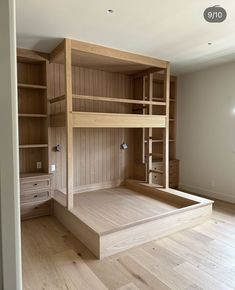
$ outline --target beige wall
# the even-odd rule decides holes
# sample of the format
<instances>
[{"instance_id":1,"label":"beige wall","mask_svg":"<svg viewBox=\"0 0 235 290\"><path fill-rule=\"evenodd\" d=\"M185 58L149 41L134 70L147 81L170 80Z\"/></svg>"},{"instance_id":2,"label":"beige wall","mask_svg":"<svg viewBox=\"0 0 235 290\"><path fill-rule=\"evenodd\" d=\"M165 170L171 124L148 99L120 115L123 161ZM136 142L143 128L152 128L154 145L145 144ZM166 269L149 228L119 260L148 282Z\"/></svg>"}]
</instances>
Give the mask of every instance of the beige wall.
<instances>
[{"instance_id":1,"label":"beige wall","mask_svg":"<svg viewBox=\"0 0 235 290\"><path fill-rule=\"evenodd\" d=\"M0 289L9 290L18 290L22 289L21 284L21 256L20 233L19 198L18 156L17 148L18 140L17 126L18 121L17 112L17 97L16 74L16 52L15 19L15 0L0 0L0 33L1 37L0 48L0 89L0 157L0 220L1 224L2 274L2 285L0 285Z\"/></svg>"},{"instance_id":2,"label":"beige wall","mask_svg":"<svg viewBox=\"0 0 235 290\"><path fill-rule=\"evenodd\" d=\"M228 201L235 202L235 62L222 65L179 77L178 98L178 110L177 114L178 118L177 131L177 156L181 161L180 183L181 187L191 191Z\"/></svg>"}]
</instances>

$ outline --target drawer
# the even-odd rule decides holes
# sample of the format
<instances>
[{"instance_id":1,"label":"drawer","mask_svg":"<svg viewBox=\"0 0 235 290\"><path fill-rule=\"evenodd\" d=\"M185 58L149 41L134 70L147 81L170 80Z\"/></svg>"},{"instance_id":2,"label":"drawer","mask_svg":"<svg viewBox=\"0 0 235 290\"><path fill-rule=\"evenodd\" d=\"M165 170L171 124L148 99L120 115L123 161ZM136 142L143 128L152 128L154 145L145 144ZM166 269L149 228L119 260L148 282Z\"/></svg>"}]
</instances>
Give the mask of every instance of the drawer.
<instances>
[{"instance_id":1,"label":"drawer","mask_svg":"<svg viewBox=\"0 0 235 290\"><path fill-rule=\"evenodd\" d=\"M51 200L43 202L35 203L21 204L21 218L23 219L27 219L41 216L50 215L51 211Z\"/></svg>"},{"instance_id":2,"label":"drawer","mask_svg":"<svg viewBox=\"0 0 235 290\"><path fill-rule=\"evenodd\" d=\"M161 174L153 174L153 183L155 183L161 185L163 184L163 175Z\"/></svg>"},{"instance_id":3,"label":"drawer","mask_svg":"<svg viewBox=\"0 0 235 290\"><path fill-rule=\"evenodd\" d=\"M20 199L21 203L37 202L40 201L48 200L50 197L51 196L50 191L43 191L39 192L35 191L36 192L27 192L23 193L20 195Z\"/></svg>"},{"instance_id":4,"label":"drawer","mask_svg":"<svg viewBox=\"0 0 235 290\"><path fill-rule=\"evenodd\" d=\"M163 164L164 163L153 163L152 166L153 170L163 171L163 167L164 169Z\"/></svg>"},{"instance_id":5,"label":"drawer","mask_svg":"<svg viewBox=\"0 0 235 290\"><path fill-rule=\"evenodd\" d=\"M20 187L21 192L28 191L35 191L39 189L43 189L50 188L50 179L43 179L39 180L36 180L24 182L21 182Z\"/></svg>"}]
</instances>

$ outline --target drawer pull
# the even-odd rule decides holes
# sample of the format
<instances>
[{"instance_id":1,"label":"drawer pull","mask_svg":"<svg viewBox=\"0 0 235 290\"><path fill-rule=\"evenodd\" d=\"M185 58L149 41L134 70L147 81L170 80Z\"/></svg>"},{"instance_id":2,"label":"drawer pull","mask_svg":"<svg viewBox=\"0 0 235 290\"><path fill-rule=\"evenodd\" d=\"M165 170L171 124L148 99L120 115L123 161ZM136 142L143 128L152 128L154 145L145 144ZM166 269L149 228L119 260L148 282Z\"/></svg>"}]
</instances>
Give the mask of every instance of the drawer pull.
<instances>
[{"instance_id":1,"label":"drawer pull","mask_svg":"<svg viewBox=\"0 0 235 290\"><path fill-rule=\"evenodd\" d=\"M37 206L35 207L34 208L34 209L38 209L40 207Z\"/></svg>"},{"instance_id":2,"label":"drawer pull","mask_svg":"<svg viewBox=\"0 0 235 290\"><path fill-rule=\"evenodd\" d=\"M37 186L39 184L36 183L32 186Z\"/></svg>"},{"instance_id":3,"label":"drawer pull","mask_svg":"<svg viewBox=\"0 0 235 290\"><path fill-rule=\"evenodd\" d=\"M37 198L38 196L39 195L34 195L34 198Z\"/></svg>"}]
</instances>

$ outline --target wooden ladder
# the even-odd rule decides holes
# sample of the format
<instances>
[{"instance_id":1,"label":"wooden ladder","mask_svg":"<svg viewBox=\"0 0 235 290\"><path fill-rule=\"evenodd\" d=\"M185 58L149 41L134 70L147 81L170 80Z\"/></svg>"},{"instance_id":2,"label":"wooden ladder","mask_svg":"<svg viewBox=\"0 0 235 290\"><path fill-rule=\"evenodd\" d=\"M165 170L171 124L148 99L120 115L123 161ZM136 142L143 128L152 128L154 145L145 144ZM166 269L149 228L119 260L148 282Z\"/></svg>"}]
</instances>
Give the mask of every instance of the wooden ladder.
<instances>
[{"instance_id":1,"label":"wooden ladder","mask_svg":"<svg viewBox=\"0 0 235 290\"><path fill-rule=\"evenodd\" d=\"M169 142L169 124L168 126L169 118L169 70L166 71L166 77L164 81L164 99L166 103L166 127L164 131L163 142L163 158L164 168L163 172L157 170L153 170L153 157L159 155L153 152L153 128L143 128L142 137L143 146L142 155L142 161L146 166L146 182L149 184L153 184L153 174L159 173L163 174L163 186L168 188L169 179L168 175L169 167L169 148L168 150ZM153 100L153 73L149 73L148 75L143 76L143 100L148 99L151 103ZM143 114L147 114L152 115L153 113L153 106L150 102L149 107L147 113L147 106L143 107ZM147 151L145 148L145 143L147 140ZM147 81L148 86L146 86L146 79Z\"/></svg>"}]
</instances>

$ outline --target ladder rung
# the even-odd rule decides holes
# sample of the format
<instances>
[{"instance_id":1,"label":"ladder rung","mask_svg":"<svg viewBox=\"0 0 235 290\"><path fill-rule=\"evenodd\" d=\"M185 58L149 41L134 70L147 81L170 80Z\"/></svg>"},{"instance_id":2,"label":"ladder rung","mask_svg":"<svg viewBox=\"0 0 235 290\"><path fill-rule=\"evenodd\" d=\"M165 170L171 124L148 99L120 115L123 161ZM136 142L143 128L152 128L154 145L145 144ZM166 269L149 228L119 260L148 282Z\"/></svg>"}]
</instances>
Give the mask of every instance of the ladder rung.
<instances>
[{"instance_id":1,"label":"ladder rung","mask_svg":"<svg viewBox=\"0 0 235 290\"><path fill-rule=\"evenodd\" d=\"M165 141L162 139L153 139L151 137L148 139L152 139L153 144L154 143L162 143ZM174 139L170 139L169 142L174 142ZM148 143L148 140L143 141L146 143Z\"/></svg>"},{"instance_id":2,"label":"ladder rung","mask_svg":"<svg viewBox=\"0 0 235 290\"><path fill-rule=\"evenodd\" d=\"M153 169L149 170L149 172L154 173L163 174L163 171L158 170L154 170Z\"/></svg>"},{"instance_id":3,"label":"ladder rung","mask_svg":"<svg viewBox=\"0 0 235 290\"><path fill-rule=\"evenodd\" d=\"M158 157L162 154L160 153L151 153L147 154L148 155L154 157ZM148 157L149 156L147 156L147 157Z\"/></svg>"}]
</instances>

